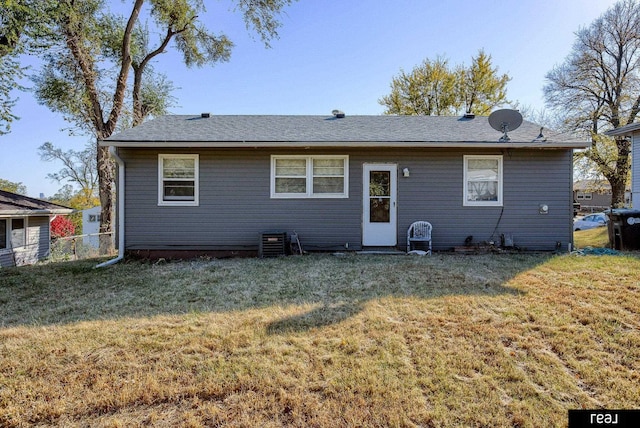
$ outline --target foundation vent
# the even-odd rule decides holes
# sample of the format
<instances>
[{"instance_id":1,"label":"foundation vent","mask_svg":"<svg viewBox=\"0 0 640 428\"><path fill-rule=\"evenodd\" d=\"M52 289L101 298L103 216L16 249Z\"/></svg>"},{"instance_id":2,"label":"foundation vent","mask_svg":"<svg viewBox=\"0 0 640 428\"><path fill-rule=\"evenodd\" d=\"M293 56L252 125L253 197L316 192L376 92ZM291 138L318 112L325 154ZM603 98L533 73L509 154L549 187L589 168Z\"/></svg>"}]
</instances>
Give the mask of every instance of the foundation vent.
<instances>
[{"instance_id":1,"label":"foundation vent","mask_svg":"<svg viewBox=\"0 0 640 428\"><path fill-rule=\"evenodd\" d=\"M287 232L279 231L265 231L260 234L259 255L260 258L284 256L286 255L287 243Z\"/></svg>"}]
</instances>

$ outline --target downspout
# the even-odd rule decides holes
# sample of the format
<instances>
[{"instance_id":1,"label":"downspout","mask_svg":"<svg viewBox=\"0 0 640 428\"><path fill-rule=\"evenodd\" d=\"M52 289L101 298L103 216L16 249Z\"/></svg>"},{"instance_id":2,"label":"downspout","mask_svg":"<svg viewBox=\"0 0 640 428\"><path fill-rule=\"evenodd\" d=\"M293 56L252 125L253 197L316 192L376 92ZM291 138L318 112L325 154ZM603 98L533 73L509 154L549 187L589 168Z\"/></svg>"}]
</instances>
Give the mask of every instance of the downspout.
<instances>
[{"instance_id":1,"label":"downspout","mask_svg":"<svg viewBox=\"0 0 640 428\"><path fill-rule=\"evenodd\" d=\"M110 154L118 164L118 190L117 188L118 208L117 216L118 224L118 256L114 259L112 259L97 265L95 268L100 268L112 265L119 262L124 258L125 246L125 231L124 227L125 219L124 215L125 211L124 205L125 195L125 165L123 160L118 156L115 146L109 146L109 152Z\"/></svg>"}]
</instances>

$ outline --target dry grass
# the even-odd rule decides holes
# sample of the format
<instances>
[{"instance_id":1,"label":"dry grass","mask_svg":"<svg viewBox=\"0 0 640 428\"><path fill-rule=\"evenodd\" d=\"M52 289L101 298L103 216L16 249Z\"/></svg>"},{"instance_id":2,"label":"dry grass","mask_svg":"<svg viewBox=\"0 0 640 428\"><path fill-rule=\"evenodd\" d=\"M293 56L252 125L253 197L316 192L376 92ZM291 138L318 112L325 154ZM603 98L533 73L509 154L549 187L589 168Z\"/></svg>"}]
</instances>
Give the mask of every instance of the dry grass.
<instances>
[{"instance_id":1,"label":"dry grass","mask_svg":"<svg viewBox=\"0 0 640 428\"><path fill-rule=\"evenodd\" d=\"M574 243L576 247L582 249L586 247L602 248L609 247L608 227L598 227L596 228L574 232Z\"/></svg>"},{"instance_id":2,"label":"dry grass","mask_svg":"<svg viewBox=\"0 0 640 428\"><path fill-rule=\"evenodd\" d=\"M532 426L566 426L568 408L640 408L640 259L635 255L620 257L523 255L403 257L375 257L317 255L269 260L221 260L160 264L128 263L97 271L86 261L0 271L0 426L251 426Z\"/></svg>"}]
</instances>

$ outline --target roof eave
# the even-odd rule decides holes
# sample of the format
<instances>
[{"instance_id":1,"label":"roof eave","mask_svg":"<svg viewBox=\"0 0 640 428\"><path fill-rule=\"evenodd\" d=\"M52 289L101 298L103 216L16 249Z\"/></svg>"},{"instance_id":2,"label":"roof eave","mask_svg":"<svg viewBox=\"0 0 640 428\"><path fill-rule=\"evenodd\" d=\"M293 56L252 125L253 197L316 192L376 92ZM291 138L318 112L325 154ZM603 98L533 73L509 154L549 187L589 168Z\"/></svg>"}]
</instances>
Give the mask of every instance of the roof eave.
<instances>
[{"instance_id":1,"label":"roof eave","mask_svg":"<svg viewBox=\"0 0 640 428\"><path fill-rule=\"evenodd\" d=\"M605 132L605 135L611 136L630 135L634 133L635 132L640 131L640 123L633 123Z\"/></svg>"},{"instance_id":2,"label":"roof eave","mask_svg":"<svg viewBox=\"0 0 640 428\"><path fill-rule=\"evenodd\" d=\"M16 210L0 210L0 217L27 216L57 215L65 215L73 213L76 210L70 209L41 210L18 209Z\"/></svg>"},{"instance_id":3,"label":"roof eave","mask_svg":"<svg viewBox=\"0 0 640 428\"><path fill-rule=\"evenodd\" d=\"M590 147L592 143L579 141L567 142L539 142L535 141L529 142L495 142L481 141L473 142L469 141L451 142L405 141L378 142L374 141L275 141L132 141L104 140L99 144L105 147L138 148L279 148L283 147L288 148L321 148L325 147L366 148L478 148L526 148L549 149L581 149Z\"/></svg>"}]
</instances>

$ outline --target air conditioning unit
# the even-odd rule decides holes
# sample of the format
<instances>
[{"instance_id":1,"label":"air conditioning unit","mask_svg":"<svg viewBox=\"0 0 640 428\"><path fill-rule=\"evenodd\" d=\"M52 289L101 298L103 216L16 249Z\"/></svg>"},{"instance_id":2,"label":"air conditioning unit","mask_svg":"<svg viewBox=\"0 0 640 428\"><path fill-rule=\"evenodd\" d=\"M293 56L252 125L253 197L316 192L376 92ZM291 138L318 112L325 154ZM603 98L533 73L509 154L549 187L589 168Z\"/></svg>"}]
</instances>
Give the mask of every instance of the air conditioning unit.
<instances>
[{"instance_id":1,"label":"air conditioning unit","mask_svg":"<svg viewBox=\"0 0 640 428\"><path fill-rule=\"evenodd\" d=\"M268 231L260 233L259 258L285 256L287 253L288 244L287 246L288 237L287 232L281 231Z\"/></svg>"}]
</instances>

